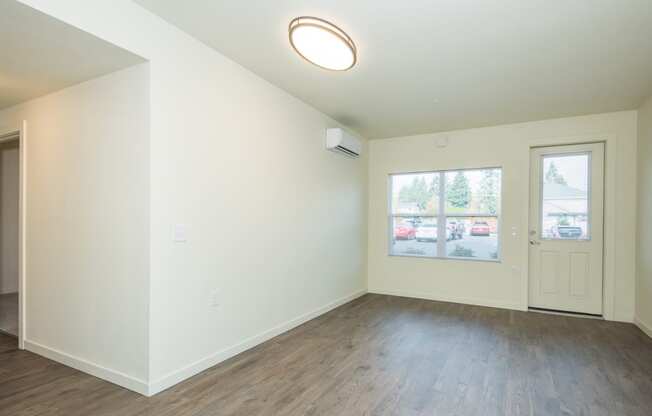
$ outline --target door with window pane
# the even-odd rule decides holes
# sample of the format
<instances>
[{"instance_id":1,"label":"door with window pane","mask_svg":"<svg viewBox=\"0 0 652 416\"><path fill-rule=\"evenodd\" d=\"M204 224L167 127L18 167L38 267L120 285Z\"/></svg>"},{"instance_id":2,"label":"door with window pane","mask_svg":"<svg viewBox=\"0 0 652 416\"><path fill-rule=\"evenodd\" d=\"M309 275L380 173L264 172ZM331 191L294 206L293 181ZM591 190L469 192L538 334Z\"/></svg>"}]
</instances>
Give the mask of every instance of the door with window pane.
<instances>
[{"instance_id":1,"label":"door with window pane","mask_svg":"<svg viewBox=\"0 0 652 416\"><path fill-rule=\"evenodd\" d=\"M593 144L536 148L531 150L531 189L529 247L529 303L530 307L602 315L603 273L603 248L604 144Z\"/></svg>"}]
</instances>

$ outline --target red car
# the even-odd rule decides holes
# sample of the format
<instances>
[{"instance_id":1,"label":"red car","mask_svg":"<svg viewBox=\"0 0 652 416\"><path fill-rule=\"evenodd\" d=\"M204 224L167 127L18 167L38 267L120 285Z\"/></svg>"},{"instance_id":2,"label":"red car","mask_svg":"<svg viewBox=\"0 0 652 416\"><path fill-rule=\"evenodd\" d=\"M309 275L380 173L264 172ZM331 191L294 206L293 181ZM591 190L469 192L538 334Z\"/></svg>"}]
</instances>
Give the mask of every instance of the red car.
<instances>
[{"instance_id":1,"label":"red car","mask_svg":"<svg viewBox=\"0 0 652 416\"><path fill-rule=\"evenodd\" d=\"M394 238L397 240L410 240L416 238L416 230L414 226L408 223L403 223L395 225L394 230Z\"/></svg>"},{"instance_id":2,"label":"red car","mask_svg":"<svg viewBox=\"0 0 652 416\"><path fill-rule=\"evenodd\" d=\"M472 226L470 230L470 235L473 236L489 236L490 234L490 229L489 225L485 222L481 221L483 222L475 222Z\"/></svg>"}]
</instances>

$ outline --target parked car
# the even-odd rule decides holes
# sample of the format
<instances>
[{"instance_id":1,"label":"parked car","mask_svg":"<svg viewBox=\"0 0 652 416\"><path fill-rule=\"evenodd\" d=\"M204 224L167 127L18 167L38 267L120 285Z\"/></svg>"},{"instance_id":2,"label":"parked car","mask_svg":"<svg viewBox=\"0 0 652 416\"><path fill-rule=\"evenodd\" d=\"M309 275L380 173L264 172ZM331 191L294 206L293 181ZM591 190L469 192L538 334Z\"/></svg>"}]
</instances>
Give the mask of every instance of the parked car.
<instances>
[{"instance_id":1,"label":"parked car","mask_svg":"<svg viewBox=\"0 0 652 416\"><path fill-rule=\"evenodd\" d=\"M410 240L416 238L416 230L412 224L406 222L395 225L394 230L394 238L397 240Z\"/></svg>"},{"instance_id":2,"label":"parked car","mask_svg":"<svg viewBox=\"0 0 652 416\"><path fill-rule=\"evenodd\" d=\"M438 228L436 224L423 224L416 229L416 240L420 242L436 242L438 239ZM446 229L446 241L450 241L452 238L452 233L450 229Z\"/></svg>"},{"instance_id":3,"label":"parked car","mask_svg":"<svg viewBox=\"0 0 652 416\"><path fill-rule=\"evenodd\" d=\"M581 237L583 233L582 228L578 226L554 226L552 230L552 235L558 238L573 239L577 239Z\"/></svg>"},{"instance_id":4,"label":"parked car","mask_svg":"<svg viewBox=\"0 0 652 416\"><path fill-rule=\"evenodd\" d=\"M448 226L450 233L450 239L454 240L458 239L462 239L465 231L465 227L463 222L459 222L455 220L451 220L450 222L449 220Z\"/></svg>"},{"instance_id":5,"label":"parked car","mask_svg":"<svg viewBox=\"0 0 652 416\"><path fill-rule=\"evenodd\" d=\"M489 236L490 234L490 228L487 222L481 221L476 221L472 226L470 230L470 235L473 236Z\"/></svg>"},{"instance_id":6,"label":"parked car","mask_svg":"<svg viewBox=\"0 0 652 416\"><path fill-rule=\"evenodd\" d=\"M416 230L416 240L420 242L429 241L437 241L438 235L438 228L436 224L426 223L420 225Z\"/></svg>"}]
</instances>

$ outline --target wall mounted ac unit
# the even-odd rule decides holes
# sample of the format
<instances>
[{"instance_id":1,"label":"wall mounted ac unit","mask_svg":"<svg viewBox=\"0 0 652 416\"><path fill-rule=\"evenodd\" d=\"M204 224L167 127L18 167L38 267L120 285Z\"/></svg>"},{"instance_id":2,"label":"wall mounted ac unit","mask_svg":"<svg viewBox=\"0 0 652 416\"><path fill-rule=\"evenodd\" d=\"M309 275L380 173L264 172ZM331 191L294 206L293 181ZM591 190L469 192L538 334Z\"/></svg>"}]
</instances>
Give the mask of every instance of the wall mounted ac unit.
<instances>
[{"instance_id":1,"label":"wall mounted ac unit","mask_svg":"<svg viewBox=\"0 0 652 416\"><path fill-rule=\"evenodd\" d=\"M362 148L362 144L360 140L349 133L340 128L328 128L326 131L326 148L331 151L341 153L349 157L356 158L360 156Z\"/></svg>"}]
</instances>

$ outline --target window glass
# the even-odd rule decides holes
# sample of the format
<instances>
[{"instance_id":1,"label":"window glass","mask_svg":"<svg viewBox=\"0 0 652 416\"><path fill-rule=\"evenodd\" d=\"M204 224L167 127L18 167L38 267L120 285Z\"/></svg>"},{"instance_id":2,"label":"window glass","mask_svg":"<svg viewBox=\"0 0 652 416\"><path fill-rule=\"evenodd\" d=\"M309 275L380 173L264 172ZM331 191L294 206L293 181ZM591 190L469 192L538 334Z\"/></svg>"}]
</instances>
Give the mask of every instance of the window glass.
<instances>
[{"instance_id":1,"label":"window glass","mask_svg":"<svg viewBox=\"0 0 652 416\"><path fill-rule=\"evenodd\" d=\"M394 255L428 257L442 257L494 261L499 260L499 221L501 198L501 168L490 168L408 174L398 174L390 176L390 208L389 217L390 231L389 254ZM439 213L440 202L446 212ZM444 201L440 201L440 195L444 196Z\"/></svg>"},{"instance_id":2,"label":"window glass","mask_svg":"<svg viewBox=\"0 0 652 416\"><path fill-rule=\"evenodd\" d=\"M448 257L489 260L498 260L498 217L447 217L447 234L446 253Z\"/></svg>"},{"instance_id":3,"label":"window glass","mask_svg":"<svg viewBox=\"0 0 652 416\"><path fill-rule=\"evenodd\" d=\"M394 255L420 256L435 257L437 254L437 229L436 218L408 217L392 217L392 237L390 243L390 253Z\"/></svg>"},{"instance_id":4,"label":"window glass","mask_svg":"<svg viewBox=\"0 0 652 416\"><path fill-rule=\"evenodd\" d=\"M542 174L541 239L589 239L589 218L588 214L589 188L589 154L577 154L575 155L556 155L544 156L542 162Z\"/></svg>"},{"instance_id":5,"label":"window glass","mask_svg":"<svg viewBox=\"0 0 652 416\"><path fill-rule=\"evenodd\" d=\"M400 215L436 215L439 207L439 173L420 173L418 174L404 174L392 176L392 199L391 203L393 214Z\"/></svg>"},{"instance_id":6,"label":"window glass","mask_svg":"<svg viewBox=\"0 0 652 416\"><path fill-rule=\"evenodd\" d=\"M449 171L445 173L446 199L446 214L473 214L498 215L500 208L500 195L501 173L500 169L483 169L481 170L471 170Z\"/></svg>"}]
</instances>

